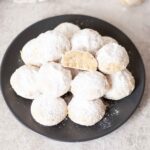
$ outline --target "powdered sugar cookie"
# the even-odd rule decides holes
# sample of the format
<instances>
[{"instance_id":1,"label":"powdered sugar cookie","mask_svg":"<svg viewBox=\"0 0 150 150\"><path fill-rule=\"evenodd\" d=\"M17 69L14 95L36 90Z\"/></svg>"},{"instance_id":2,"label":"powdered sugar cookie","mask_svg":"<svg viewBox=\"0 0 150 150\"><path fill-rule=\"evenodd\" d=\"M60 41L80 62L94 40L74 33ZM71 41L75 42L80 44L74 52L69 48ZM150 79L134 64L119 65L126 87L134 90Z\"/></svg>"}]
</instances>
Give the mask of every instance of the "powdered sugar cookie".
<instances>
[{"instance_id":1,"label":"powdered sugar cookie","mask_svg":"<svg viewBox=\"0 0 150 150\"><path fill-rule=\"evenodd\" d=\"M130 6L139 5L145 0L122 0L123 3Z\"/></svg>"},{"instance_id":2,"label":"powdered sugar cookie","mask_svg":"<svg viewBox=\"0 0 150 150\"><path fill-rule=\"evenodd\" d=\"M63 98L55 98L51 97L48 95L41 95L34 100L31 105L31 112L32 116L35 120L36 121L41 124L47 126L52 126L56 125L62 121L67 115L67 105Z\"/></svg>"},{"instance_id":3,"label":"powdered sugar cookie","mask_svg":"<svg viewBox=\"0 0 150 150\"><path fill-rule=\"evenodd\" d=\"M134 78L130 72L126 69L125 70L118 72L114 74L108 75L108 79L110 82L111 87L110 88L106 93L105 96L107 99L118 100L119 100L131 94L132 90L133 91L135 87L135 82Z\"/></svg>"},{"instance_id":4,"label":"powdered sugar cookie","mask_svg":"<svg viewBox=\"0 0 150 150\"><path fill-rule=\"evenodd\" d=\"M39 71L38 78L38 83L39 89L41 92L42 93L49 93L49 95L56 97L62 96L64 94L69 91L70 87L71 79L72 81L71 73L70 71L64 68L59 64L52 62L51 63L47 63L43 65L42 66Z\"/></svg>"},{"instance_id":5,"label":"powdered sugar cookie","mask_svg":"<svg viewBox=\"0 0 150 150\"><path fill-rule=\"evenodd\" d=\"M75 68L75 69L88 70L92 70L96 71L97 69L97 62L93 55L88 52L82 51L68 51L70 52L66 52L64 56L62 58L61 62L64 67Z\"/></svg>"},{"instance_id":6,"label":"powdered sugar cookie","mask_svg":"<svg viewBox=\"0 0 150 150\"><path fill-rule=\"evenodd\" d=\"M68 115L71 120L76 123L82 125L87 126L91 126L95 124L100 121L103 117L104 116L106 107L100 99L98 99L91 101L79 99L74 97L70 102L68 106Z\"/></svg>"},{"instance_id":7,"label":"powdered sugar cookie","mask_svg":"<svg viewBox=\"0 0 150 150\"><path fill-rule=\"evenodd\" d=\"M23 60L25 64L36 65L36 66L40 66L45 63L49 61L55 61L59 60L66 51L70 50L70 43L68 39L63 35L60 33L52 31L47 31L47 32L40 34L37 38L30 41L26 43L21 52L22 61Z\"/></svg>"},{"instance_id":8,"label":"powdered sugar cookie","mask_svg":"<svg viewBox=\"0 0 150 150\"><path fill-rule=\"evenodd\" d=\"M74 34L71 40L72 48L72 50L81 50L90 52L94 54L95 54L97 50L101 47L103 43L101 42L103 42L101 36L97 31L90 29L83 29Z\"/></svg>"},{"instance_id":9,"label":"powdered sugar cookie","mask_svg":"<svg viewBox=\"0 0 150 150\"><path fill-rule=\"evenodd\" d=\"M107 36L102 36L103 44L104 45L111 43L118 43L114 38Z\"/></svg>"},{"instance_id":10,"label":"powdered sugar cookie","mask_svg":"<svg viewBox=\"0 0 150 150\"><path fill-rule=\"evenodd\" d=\"M107 74L112 74L122 70L126 68L129 62L129 57L124 47L123 47L118 44L114 43L110 43L105 45L97 52L97 56L98 66L99 70Z\"/></svg>"},{"instance_id":11,"label":"powdered sugar cookie","mask_svg":"<svg viewBox=\"0 0 150 150\"><path fill-rule=\"evenodd\" d=\"M68 39L71 39L74 34L81 29L76 25L72 23L67 22L63 22L65 23L62 23L57 26L56 27L54 30L59 32L66 36Z\"/></svg>"},{"instance_id":12,"label":"powdered sugar cookie","mask_svg":"<svg viewBox=\"0 0 150 150\"><path fill-rule=\"evenodd\" d=\"M40 66L42 63L41 59L42 53L42 52L39 48L39 43L38 43L36 38L34 39L33 39L27 42L22 49L21 53L21 57L24 63L27 64L38 66Z\"/></svg>"},{"instance_id":13,"label":"powdered sugar cookie","mask_svg":"<svg viewBox=\"0 0 150 150\"><path fill-rule=\"evenodd\" d=\"M74 96L84 98L82 99L86 99L91 100L96 99L103 96L107 91L109 89L109 85L107 80L105 76L101 73L96 71L90 72L84 71L82 72L81 72L72 80L71 85L71 92L72 92Z\"/></svg>"},{"instance_id":14,"label":"powdered sugar cookie","mask_svg":"<svg viewBox=\"0 0 150 150\"><path fill-rule=\"evenodd\" d=\"M17 94L18 95L25 98L30 99L34 99L38 94L39 96L39 93L37 87L37 82L38 68L32 66L28 66L24 65L22 66L17 69L16 70L12 75L10 79L10 83L12 87Z\"/></svg>"}]
</instances>

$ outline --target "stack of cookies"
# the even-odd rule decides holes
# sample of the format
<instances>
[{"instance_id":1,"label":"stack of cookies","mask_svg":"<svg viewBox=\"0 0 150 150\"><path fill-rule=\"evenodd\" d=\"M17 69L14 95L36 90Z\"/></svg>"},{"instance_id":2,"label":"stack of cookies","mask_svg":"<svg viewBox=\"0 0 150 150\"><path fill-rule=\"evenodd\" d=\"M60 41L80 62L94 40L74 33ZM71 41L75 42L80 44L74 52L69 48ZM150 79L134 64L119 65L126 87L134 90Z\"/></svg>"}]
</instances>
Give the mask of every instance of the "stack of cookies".
<instances>
[{"instance_id":1,"label":"stack of cookies","mask_svg":"<svg viewBox=\"0 0 150 150\"><path fill-rule=\"evenodd\" d=\"M97 31L88 28L84 29L80 29L77 25L66 22L58 25L54 29L41 34L37 37L27 42L21 50L21 58L25 64L16 70L12 75L10 81L12 87L17 94L22 97L33 100L31 107L31 113L35 121L43 125L48 126L56 125L62 121L68 115L71 120L76 123L81 125L90 126L94 125L102 119L105 113L106 107L102 100L103 97L109 100L119 100L131 94L135 86L135 80L131 73L126 68L129 63L129 57L125 48L118 44L118 43L114 38L107 36L102 36ZM68 106L62 96L68 92L72 92L73 96Z\"/></svg>"}]
</instances>

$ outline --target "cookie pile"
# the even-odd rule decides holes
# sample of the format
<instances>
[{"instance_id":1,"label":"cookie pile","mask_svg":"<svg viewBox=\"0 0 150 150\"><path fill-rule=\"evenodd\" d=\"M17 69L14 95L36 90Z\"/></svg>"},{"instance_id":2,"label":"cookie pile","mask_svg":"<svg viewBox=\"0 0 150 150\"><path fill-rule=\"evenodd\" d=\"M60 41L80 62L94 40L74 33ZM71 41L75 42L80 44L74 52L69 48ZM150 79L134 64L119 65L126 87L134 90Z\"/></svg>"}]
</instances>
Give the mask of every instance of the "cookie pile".
<instances>
[{"instance_id":1,"label":"cookie pile","mask_svg":"<svg viewBox=\"0 0 150 150\"><path fill-rule=\"evenodd\" d=\"M25 65L18 68L16 70L12 75L10 79L10 83L16 94L27 99L33 100L31 106L31 113L35 121L43 125L48 126L56 125L62 121L68 115L72 121L78 124L86 126L92 126L101 120L105 113L106 107L101 98L104 97L113 100L119 100L131 94L135 86L135 80L131 73L126 68L129 63L129 57L125 48L118 44L116 40L107 36L102 36L96 31L92 29L80 29L77 25L66 22L60 24L54 29L41 34L35 38L27 42L23 47L21 51L21 57ZM74 95L68 106L62 96L70 91Z\"/></svg>"}]
</instances>

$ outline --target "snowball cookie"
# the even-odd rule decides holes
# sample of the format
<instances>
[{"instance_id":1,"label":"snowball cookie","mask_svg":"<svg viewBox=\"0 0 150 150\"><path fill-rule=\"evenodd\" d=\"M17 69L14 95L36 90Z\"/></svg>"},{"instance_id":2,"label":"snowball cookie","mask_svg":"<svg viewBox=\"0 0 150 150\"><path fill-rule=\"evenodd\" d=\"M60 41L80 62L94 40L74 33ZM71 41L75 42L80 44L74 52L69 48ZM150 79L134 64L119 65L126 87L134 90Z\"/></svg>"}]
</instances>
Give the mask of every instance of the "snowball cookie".
<instances>
[{"instance_id":1,"label":"snowball cookie","mask_svg":"<svg viewBox=\"0 0 150 150\"><path fill-rule=\"evenodd\" d=\"M91 126L95 124L100 121L103 117L104 116L106 107L100 99L98 99L91 101L79 99L74 97L70 102L68 106L68 115L71 120L76 123L82 125L87 126Z\"/></svg>"},{"instance_id":2,"label":"snowball cookie","mask_svg":"<svg viewBox=\"0 0 150 150\"><path fill-rule=\"evenodd\" d=\"M47 126L52 126L56 125L62 121L67 115L67 105L63 98L55 98L51 97L48 95L41 95L34 100L31 105L31 112L32 116L35 120L36 121L41 124Z\"/></svg>"},{"instance_id":3,"label":"snowball cookie","mask_svg":"<svg viewBox=\"0 0 150 150\"><path fill-rule=\"evenodd\" d=\"M63 35L60 33L52 31L47 31L47 32L40 34L37 38L30 41L26 43L21 52L21 57L25 64L36 65L36 66L40 66L45 63L49 61L55 61L59 60L66 51L70 50L70 43L68 39Z\"/></svg>"},{"instance_id":4,"label":"snowball cookie","mask_svg":"<svg viewBox=\"0 0 150 150\"><path fill-rule=\"evenodd\" d=\"M111 43L118 43L114 38L107 36L102 36L103 44L104 45Z\"/></svg>"},{"instance_id":5,"label":"snowball cookie","mask_svg":"<svg viewBox=\"0 0 150 150\"><path fill-rule=\"evenodd\" d=\"M126 68L129 62L129 57L127 53L125 48L118 44L114 43L110 43L105 45L97 52L97 56L98 66L99 70L103 72L104 73L108 74L112 74L122 70Z\"/></svg>"},{"instance_id":6,"label":"snowball cookie","mask_svg":"<svg viewBox=\"0 0 150 150\"><path fill-rule=\"evenodd\" d=\"M105 95L106 98L109 99L115 100L119 100L131 94L132 90L133 91L135 87L135 82L134 78L130 72L126 69L124 70L111 75L108 75L108 80L110 81L111 87L107 92Z\"/></svg>"},{"instance_id":7,"label":"snowball cookie","mask_svg":"<svg viewBox=\"0 0 150 150\"><path fill-rule=\"evenodd\" d=\"M130 6L139 5L145 0L122 0L123 3L129 5Z\"/></svg>"},{"instance_id":8,"label":"snowball cookie","mask_svg":"<svg viewBox=\"0 0 150 150\"><path fill-rule=\"evenodd\" d=\"M41 93L48 93L52 96L57 97L64 95L65 93L69 91L70 87L71 79L72 81L71 73L70 71L64 68L59 64L58 63L50 62L52 63L47 63L42 66L41 67L39 71L38 78L38 83L39 89Z\"/></svg>"},{"instance_id":9,"label":"snowball cookie","mask_svg":"<svg viewBox=\"0 0 150 150\"><path fill-rule=\"evenodd\" d=\"M27 64L32 65L39 66L41 65L41 61L42 51L40 51L39 47L39 43L38 43L36 38L32 39L26 43L22 49L21 53L21 57L24 63Z\"/></svg>"},{"instance_id":10,"label":"snowball cookie","mask_svg":"<svg viewBox=\"0 0 150 150\"><path fill-rule=\"evenodd\" d=\"M96 71L97 69L97 61L94 56L90 53L85 51L77 51L71 50L73 51L66 52L64 56L62 57L61 64L65 67L73 68L76 69L85 70L92 71Z\"/></svg>"},{"instance_id":11,"label":"snowball cookie","mask_svg":"<svg viewBox=\"0 0 150 150\"><path fill-rule=\"evenodd\" d=\"M109 85L107 80L105 76L101 73L97 71L90 72L84 71L83 72L79 72L77 76L72 80L71 85L71 91L73 95L77 97L86 99L91 100L96 99L103 96L107 91L109 89Z\"/></svg>"},{"instance_id":12,"label":"snowball cookie","mask_svg":"<svg viewBox=\"0 0 150 150\"><path fill-rule=\"evenodd\" d=\"M56 27L54 30L59 32L66 36L68 39L71 39L74 34L81 29L76 25L72 23L67 22L63 22L65 23L62 23L57 26Z\"/></svg>"},{"instance_id":13,"label":"snowball cookie","mask_svg":"<svg viewBox=\"0 0 150 150\"><path fill-rule=\"evenodd\" d=\"M22 65L24 66L22 66L17 69L16 70L12 75L10 79L10 83L12 87L16 93L18 95L24 98L30 99L34 99L38 94L39 96L39 93L37 87L37 81L38 69L37 67Z\"/></svg>"},{"instance_id":14,"label":"snowball cookie","mask_svg":"<svg viewBox=\"0 0 150 150\"><path fill-rule=\"evenodd\" d=\"M101 36L97 31L90 29L86 28L88 29L83 29L74 34L71 40L72 48L72 50L81 50L88 51L94 54L95 54L96 51L102 46L103 42Z\"/></svg>"}]
</instances>

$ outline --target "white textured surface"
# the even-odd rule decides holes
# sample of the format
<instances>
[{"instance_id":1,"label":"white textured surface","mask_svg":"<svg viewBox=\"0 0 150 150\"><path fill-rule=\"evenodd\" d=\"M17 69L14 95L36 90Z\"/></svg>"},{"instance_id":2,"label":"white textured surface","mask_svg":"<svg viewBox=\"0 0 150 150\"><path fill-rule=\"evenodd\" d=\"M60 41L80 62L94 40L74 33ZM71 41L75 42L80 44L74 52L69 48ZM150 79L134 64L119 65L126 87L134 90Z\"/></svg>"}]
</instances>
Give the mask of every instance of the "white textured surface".
<instances>
[{"instance_id":1,"label":"white textured surface","mask_svg":"<svg viewBox=\"0 0 150 150\"><path fill-rule=\"evenodd\" d=\"M115 39L109 36L102 36L103 44L104 45L108 44L109 43L118 43Z\"/></svg>"},{"instance_id":2,"label":"white textured surface","mask_svg":"<svg viewBox=\"0 0 150 150\"><path fill-rule=\"evenodd\" d=\"M49 61L56 61L60 59L65 52L70 50L70 41L63 35L62 34L55 31L47 31L44 33L40 33L38 37L31 40L26 43L23 47L21 53L22 60L23 60L25 64L36 65L34 66L39 66L43 64L48 62Z\"/></svg>"},{"instance_id":3,"label":"white textured surface","mask_svg":"<svg viewBox=\"0 0 150 150\"><path fill-rule=\"evenodd\" d=\"M48 94L46 94L38 97L32 102L31 107L31 113L34 119L39 123L46 126L52 126L56 125L62 121L63 120L64 120L67 115L67 105L63 98L56 98L52 97Z\"/></svg>"},{"instance_id":4,"label":"white textured surface","mask_svg":"<svg viewBox=\"0 0 150 150\"><path fill-rule=\"evenodd\" d=\"M38 76L37 77L37 81L39 89L40 92L44 94L47 93L54 97L59 97L63 95L69 91L72 78L71 73L70 71L64 68L59 64L58 63L50 62L52 63L47 63L43 65L42 66L39 70Z\"/></svg>"},{"instance_id":5,"label":"white textured surface","mask_svg":"<svg viewBox=\"0 0 150 150\"><path fill-rule=\"evenodd\" d=\"M91 126L95 124L100 121L103 117L105 113L106 107L102 101L101 99L96 99L92 101L90 100L86 100L84 99L83 101L83 98L79 99L78 97L73 97L70 102L68 106L68 115L71 120L76 123L82 125L87 126Z\"/></svg>"},{"instance_id":6,"label":"white textured surface","mask_svg":"<svg viewBox=\"0 0 150 150\"><path fill-rule=\"evenodd\" d=\"M74 96L88 100L93 100L104 96L104 94L108 91L109 87L109 84L106 77L101 73L97 71L93 71L87 72L89 71L85 71L78 73L78 75L72 80L71 85L71 91Z\"/></svg>"},{"instance_id":7,"label":"white textured surface","mask_svg":"<svg viewBox=\"0 0 150 150\"><path fill-rule=\"evenodd\" d=\"M102 39L100 34L96 31L92 29L86 28L84 29L83 29L74 34L71 40L72 50L76 50L87 51L92 53L95 54L98 49L102 46Z\"/></svg>"},{"instance_id":8,"label":"white textured surface","mask_svg":"<svg viewBox=\"0 0 150 150\"><path fill-rule=\"evenodd\" d=\"M97 52L97 56L98 66L99 70L106 74L112 74L125 69L129 63L129 57L127 52L125 48L120 45L116 43L109 43L105 45Z\"/></svg>"},{"instance_id":9,"label":"white textured surface","mask_svg":"<svg viewBox=\"0 0 150 150\"><path fill-rule=\"evenodd\" d=\"M57 31L61 33L67 37L68 39L72 38L72 37L76 32L80 30L80 29L77 25L67 22L63 22L65 23L62 23L55 27L55 31Z\"/></svg>"},{"instance_id":10,"label":"white textured surface","mask_svg":"<svg viewBox=\"0 0 150 150\"><path fill-rule=\"evenodd\" d=\"M15 71L12 75L10 79L10 83L15 92L20 96L25 98L32 99L33 99L40 94L38 91L37 85L37 81L38 71L40 69L36 68L37 67L22 65L24 66L22 66L18 68L17 67Z\"/></svg>"},{"instance_id":11,"label":"white textured surface","mask_svg":"<svg viewBox=\"0 0 150 150\"><path fill-rule=\"evenodd\" d=\"M110 89L106 92L105 97L106 98L108 99L119 100L131 94L135 87L135 82L134 78L129 70L125 69L126 70L123 70L113 74L107 76L108 80L109 82L110 80L110 85L111 85Z\"/></svg>"},{"instance_id":12,"label":"white textured surface","mask_svg":"<svg viewBox=\"0 0 150 150\"><path fill-rule=\"evenodd\" d=\"M48 149L57 150L100 150L98 149L105 150L149 150L150 144L150 91L150 70L149 72L150 64L150 8L150 0L146 0L143 4L137 7L127 8L123 6L116 0L109 0L109 2L105 0L91 0L85 1L78 0L74 1L68 0L49 0L49 2L46 2L34 4L14 4L5 0L0 0L0 34L1 32L0 41L0 61L6 49L15 36L25 28L31 24L35 22L44 18L56 15L73 13L84 14L94 16L105 20L113 24L119 28L123 31L130 37L137 47L142 56L146 68L147 78L145 92L141 103L137 110L129 120L125 124L115 131L110 134L98 139L91 141L79 143L67 143L55 141L40 135L23 126L12 114L6 105L4 101L2 96L0 94L0 150L13 150L11 149L19 150L50 150Z\"/></svg>"}]
</instances>

